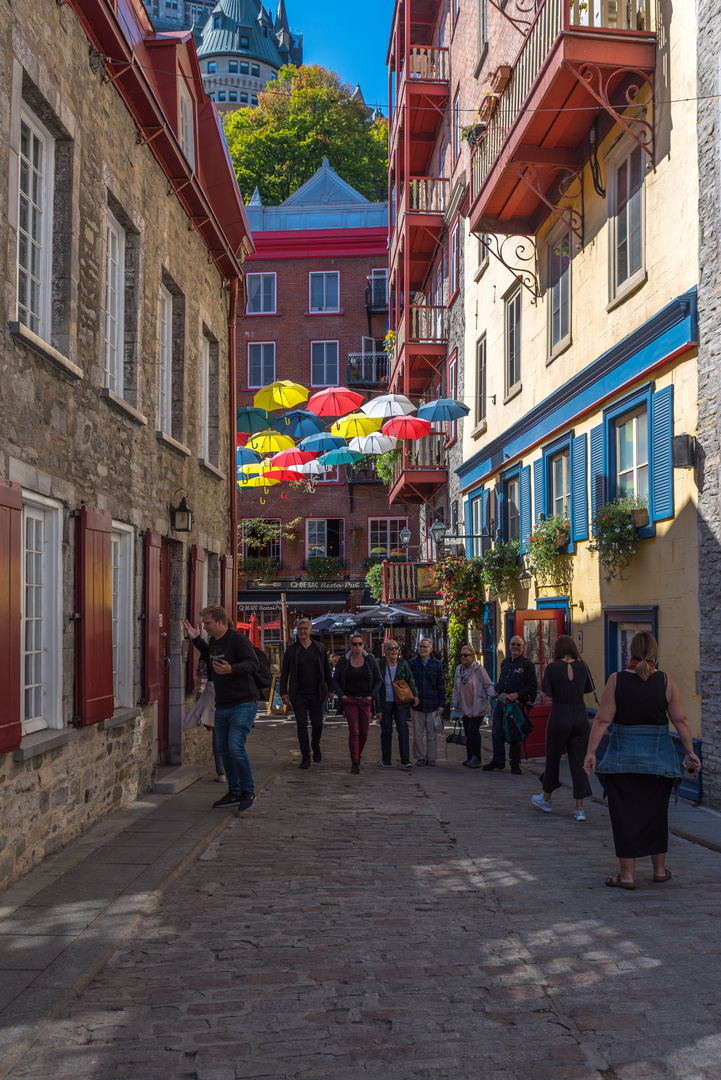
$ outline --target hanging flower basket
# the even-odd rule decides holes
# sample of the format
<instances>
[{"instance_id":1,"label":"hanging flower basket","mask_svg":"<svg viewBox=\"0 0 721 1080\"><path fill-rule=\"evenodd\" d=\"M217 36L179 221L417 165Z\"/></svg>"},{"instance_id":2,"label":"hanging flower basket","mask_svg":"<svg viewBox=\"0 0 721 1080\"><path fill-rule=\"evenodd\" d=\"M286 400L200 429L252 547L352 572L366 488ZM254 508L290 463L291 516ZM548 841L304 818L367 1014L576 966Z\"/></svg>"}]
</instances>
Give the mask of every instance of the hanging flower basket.
<instances>
[{"instance_id":1,"label":"hanging flower basket","mask_svg":"<svg viewBox=\"0 0 721 1080\"><path fill-rule=\"evenodd\" d=\"M518 540L498 542L485 554L483 565L483 578L485 585L499 596L513 591L519 572L520 545Z\"/></svg>"},{"instance_id":2,"label":"hanging flower basket","mask_svg":"<svg viewBox=\"0 0 721 1080\"><path fill-rule=\"evenodd\" d=\"M562 527L557 530L554 541L556 549L562 549L568 546L570 542L570 527Z\"/></svg>"},{"instance_id":3,"label":"hanging flower basket","mask_svg":"<svg viewBox=\"0 0 721 1080\"><path fill-rule=\"evenodd\" d=\"M535 577L539 585L545 585L567 579L572 569L571 559L562 552L570 541L570 522L559 515L551 515L548 519L539 521L535 525L531 534L527 558L528 568Z\"/></svg>"},{"instance_id":4,"label":"hanging flower basket","mask_svg":"<svg viewBox=\"0 0 721 1080\"><path fill-rule=\"evenodd\" d=\"M593 523L593 539L589 546L589 550L598 554L600 565L606 577L622 579L623 572L630 564L641 542L635 521L635 514L640 510L646 510L646 523L648 519L648 508L643 505L644 501L635 496L625 499L617 499L603 505L596 513Z\"/></svg>"}]
</instances>

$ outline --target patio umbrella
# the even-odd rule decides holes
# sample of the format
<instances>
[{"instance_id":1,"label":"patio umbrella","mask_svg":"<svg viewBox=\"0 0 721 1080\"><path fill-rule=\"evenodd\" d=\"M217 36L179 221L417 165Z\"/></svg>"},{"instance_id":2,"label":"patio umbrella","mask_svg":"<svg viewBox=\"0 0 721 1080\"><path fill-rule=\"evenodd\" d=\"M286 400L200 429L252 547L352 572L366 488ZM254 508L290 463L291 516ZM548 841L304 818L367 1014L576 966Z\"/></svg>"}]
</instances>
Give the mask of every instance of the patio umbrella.
<instances>
[{"instance_id":1,"label":"patio umbrella","mask_svg":"<svg viewBox=\"0 0 721 1080\"><path fill-rule=\"evenodd\" d=\"M236 463L238 467L245 465L257 463L261 462L261 455L255 451L239 445L236 450Z\"/></svg>"},{"instance_id":2,"label":"patio umbrella","mask_svg":"<svg viewBox=\"0 0 721 1080\"><path fill-rule=\"evenodd\" d=\"M248 636L252 645L257 648L262 648L258 621L257 616L254 612L250 617L249 630Z\"/></svg>"},{"instance_id":3,"label":"patio umbrella","mask_svg":"<svg viewBox=\"0 0 721 1080\"><path fill-rule=\"evenodd\" d=\"M416 408L407 396L397 394L387 394L371 399L361 406L361 411L372 417L380 417L385 420L395 416L405 415L415 412Z\"/></svg>"},{"instance_id":4,"label":"patio umbrella","mask_svg":"<svg viewBox=\"0 0 721 1080\"><path fill-rule=\"evenodd\" d=\"M313 460L317 457L317 451L306 451L295 447L293 448L284 450L274 455L271 460L272 468L282 467L293 468Z\"/></svg>"},{"instance_id":5,"label":"patio umbrella","mask_svg":"<svg viewBox=\"0 0 721 1080\"><path fill-rule=\"evenodd\" d=\"M353 437L364 436L380 429L382 422L382 418L372 418L361 412L354 412L337 421L331 428L331 434L347 439Z\"/></svg>"},{"instance_id":6,"label":"patio umbrella","mask_svg":"<svg viewBox=\"0 0 721 1080\"><path fill-rule=\"evenodd\" d=\"M446 398L433 400L421 406L418 411L416 418L426 420L433 423L456 420L470 413L470 408L464 403L455 399Z\"/></svg>"},{"instance_id":7,"label":"patio umbrella","mask_svg":"<svg viewBox=\"0 0 721 1080\"><path fill-rule=\"evenodd\" d=\"M411 439L420 438L430 433L431 425L429 421L410 416L397 416L386 422L381 429L382 434L398 438Z\"/></svg>"},{"instance_id":8,"label":"patio umbrella","mask_svg":"<svg viewBox=\"0 0 721 1080\"><path fill-rule=\"evenodd\" d=\"M340 417L358 408L364 400L362 395L352 391L345 387L333 387L314 394L308 401L307 408L319 416L331 416Z\"/></svg>"},{"instance_id":9,"label":"patio umbrella","mask_svg":"<svg viewBox=\"0 0 721 1080\"><path fill-rule=\"evenodd\" d=\"M248 448L256 450L262 453L272 453L291 448L296 445L293 439L274 430L267 429L258 432L251 436L247 444Z\"/></svg>"},{"instance_id":10,"label":"patio umbrella","mask_svg":"<svg viewBox=\"0 0 721 1080\"><path fill-rule=\"evenodd\" d=\"M325 422L315 414L304 409L297 409L285 413L275 420L271 427L283 433L297 439L314 434L322 430Z\"/></svg>"},{"instance_id":11,"label":"patio umbrella","mask_svg":"<svg viewBox=\"0 0 721 1080\"><path fill-rule=\"evenodd\" d=\"M297 405L307 400L309 391L301 385L288 380L276 380L256 393L254 397L254 405L259 408L270 409L292 409Z\"/></svg>"},{"instance_id":12,"label":"patio umbrella","mask_svg":"<svg viewBox=\"0 0 721 1080\"><path fill-rule=\"evenodd\" d=\"M382 454L397 448L397 439L376 432L362 437L357 437L350 440L349 445L350 449L357 451L364 455Z\"/></svg>"},{"instance_id":13,"label":"patio umbrella","mask_svg":"<svg viewBox=\"0 0 721 1080\"><path fill-rule=\"evenodd\" d=\"M436 621L434 616L397 605L387 604L368 609L354 616L356 628L370 628L388 625L406 627L421 627L434 626Z\"/></svg>"},{"instance_id":14,"label":"patio umbrella","mask_svg":"<svg viewBox=\"0 0 721 1080\"><path fill-rule=\"evenodd\" d=\"M264 429L269 427L275 421L276 417L265 409L248 406L236 410L236 425L237 431L251 435Z\"/></svg>"},{"instance_id":15,"label":"patio umbrella","mask_svg":"<svg viewBox=\"0 0 721 1080\"><path fill-rule=\"evenodd\" d=\"M356 451L346 448L344 449L338 449L330 451L318 459L320 464L330 469L338 465L345 464L355 464L364 456Z\"/></svg>"},{"instance_id":16,"label":"patio umbrella","mask_svg":"<svg viewBox=\"0 0 721 1080\"><path fill-rule=\"evenodd\" d=\"M317 453L323 453L333 449L343 448L346 445L345 440L339 436L333 435L324 432L320 432L316 434L308 436L299 442L299 449L306 451L313 451Z\"/></svg>"}]
</instances>

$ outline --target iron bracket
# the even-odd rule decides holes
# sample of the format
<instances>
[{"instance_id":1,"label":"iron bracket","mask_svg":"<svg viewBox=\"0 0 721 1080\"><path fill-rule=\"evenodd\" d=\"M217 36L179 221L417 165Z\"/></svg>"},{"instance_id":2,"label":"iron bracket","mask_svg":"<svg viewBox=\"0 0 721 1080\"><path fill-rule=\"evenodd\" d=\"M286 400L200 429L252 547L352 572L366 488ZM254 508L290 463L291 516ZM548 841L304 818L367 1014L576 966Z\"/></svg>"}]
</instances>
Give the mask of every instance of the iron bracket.
<instances>
[{"instance_id":1,"label":"iron bracket","mask_svg":"<svg viewBox=\"0 0 721 1080\"><path fill-rule=\"evenodd\" d=\"M577 67L565 60L564 65L587 90L613 119L637 144L646 154L649 160L649 167L655 168L655 88L653 76L646 73L639 69L630 67L613 69L605 78L598 66L590 63L584 63ZM636 76L639 82L630 84L625 91L625 103L620 109L611 103L610 86L613 79L618 76ZM641 115L633 117L625 116L626 108L636 108L640 113L644 111L649 103L651 111L651 121L644 119ZM651 91L650 103L634 101L644 83ZM642 128L640 134L634 130L634 126Z\"/></svg>"},{"instance_id":2,"label":"iron bracket","mask_svg":"<svg viewBox=\"0 0 721 1080\"><path fill-rule=\"evenodd\" d=\"M578 239L581 249L584 247L584 198L583 171L563 167L563 175L558 184L558 198L574 200L580 196L581 206L580 213L574 206L562 206L552 200L544 189L537 165L530 163L514 160L509 163L519 177L546 205L554 216L566 226ZM578 192L572 192L573 183L578 182Z\"/></svg>"},{"instance_id":3,"label":"iron bracket","mask_svg":"<svg viewBox=\"0 0 721 1080\"><path fill-rule=\"evenodd\" d=\"M487 250L491 255L516 277L519 282L529 293L535 306L540 295L540 280L539 275L537 238L533 236L521 235L501 237L494 233L484 235L488 237ZM512 256L507 256L504 250L508 242L513 240L520 241L516 245ZM533 267L511 264L510 258L521 262L532 263ZM524 253L530 248L530 254Z\"/></svg>"}]
</instances>

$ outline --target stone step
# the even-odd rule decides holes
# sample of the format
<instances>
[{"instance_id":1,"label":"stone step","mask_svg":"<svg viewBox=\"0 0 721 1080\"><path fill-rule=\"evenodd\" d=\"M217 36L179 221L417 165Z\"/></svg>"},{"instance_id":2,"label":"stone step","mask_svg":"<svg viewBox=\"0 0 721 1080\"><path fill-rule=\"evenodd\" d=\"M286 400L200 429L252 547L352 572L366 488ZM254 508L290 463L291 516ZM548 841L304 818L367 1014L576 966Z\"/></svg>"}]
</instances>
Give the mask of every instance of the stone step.
<instances>
[{"instance_id":1,"label":"stone step","mask_svg":"<svg viewBox=\"0 0 721 1080\"><path fill-rule=\"evenodd\" d=\"M198 780L202 775L207 766L193 765L186 765L182 766L167 766L159 768L157 778L153 787L153 792L157 794L177 794Z\"/></svg>"}]
</instances>

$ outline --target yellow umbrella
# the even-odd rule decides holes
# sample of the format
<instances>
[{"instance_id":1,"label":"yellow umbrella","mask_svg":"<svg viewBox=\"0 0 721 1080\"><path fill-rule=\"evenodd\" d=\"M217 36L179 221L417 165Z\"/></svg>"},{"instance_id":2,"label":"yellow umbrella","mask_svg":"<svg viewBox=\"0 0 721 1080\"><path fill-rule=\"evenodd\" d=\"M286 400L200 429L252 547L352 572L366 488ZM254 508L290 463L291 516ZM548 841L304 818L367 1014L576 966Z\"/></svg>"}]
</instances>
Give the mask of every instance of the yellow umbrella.
<instances>
[{"instance_id":1,"label":"yellow umbrella","mask_svg":"<svg viewBox=\"0 0 721 1080\"><path fill-rule=\"evenodd\" d=\"M271 467L271 459L266 457L263 461L246 464L238 468L238 476L241 478L239 482L245 483L248 479L262 475L267 469Z\"/></svg>"},{"instance_id":2,"label":"yellow umbrella","mask_svg":"<svg viewBox=\"0 0 721 1080\"><path fill-rule=\"evenodd\" d=\"M267 488L280 483L280 481L263 476L254 476L244 481L238 480L238 485L241 490L248 488L257 488L262 487Z\"/></svg>"},{"instance_id":3,"label":"yellow umbrella","mask_svg":"<svg viewBox=\"0 0 721 1080\"><path fill-rule=\"evenodd\" d=\"M370 417L361 412L354 412L336 422L331 429L331 434L346 439L365 436L379 430L383 422L382 417Z\"/></svg>"},{"instance_id":4,"label":"yellow umbrella","mask_svg":"<svg viewBox=\"0 0 721 1080\"><path fill-rule=\"evenodd\" d=\"M288 380L277 380L255 393L254 406L268 410L279 409L291 409L302 402L308 401L309 391L301 385Z\"/></svg>"},{"instance_id":5,"label":"yellow umbrella","mask_svg":"<svg viewBox=\"0 0 721 1080\"><path fill-rule=\"evenodd\" d=\"M295 446L295 442L290 436L284 435L271 429L267 429L251 436L245 446L263 454L278 452L285 449L289 449Z\"/></svg>"}]
</instances>

